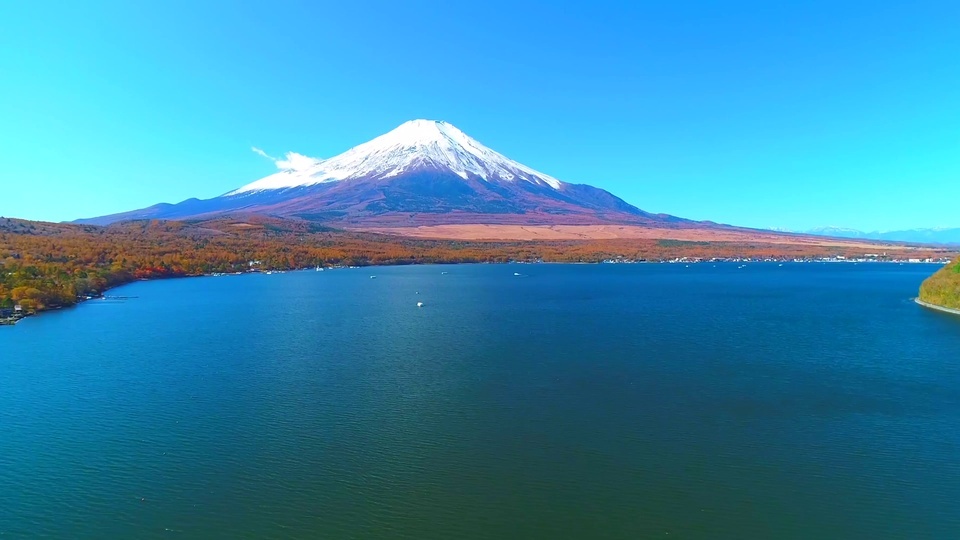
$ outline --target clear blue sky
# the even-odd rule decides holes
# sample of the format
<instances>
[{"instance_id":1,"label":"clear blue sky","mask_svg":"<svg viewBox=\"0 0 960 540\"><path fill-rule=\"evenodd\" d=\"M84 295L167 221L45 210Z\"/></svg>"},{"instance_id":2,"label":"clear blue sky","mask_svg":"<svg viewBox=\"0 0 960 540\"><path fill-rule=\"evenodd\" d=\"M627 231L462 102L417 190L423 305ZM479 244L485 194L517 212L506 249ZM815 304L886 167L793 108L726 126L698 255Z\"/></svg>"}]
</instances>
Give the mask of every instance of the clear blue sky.
<instances>
[{"instance_id":1,"label":"clear blue sky","mask_svg":"<svg viewBox=\"0 0 960 540\"><path fill-rule=\"evenodd\" d=\"M0 215L56 221L123 211L158 203L215 196L273 172L273 164L249 150L254 145L274 155L289 151L327 158L415 118L445 119L492 148L564 181L597 185L646 210L749 226L803 228L830 224L870 230L960 225L960 2L816 2L638 2L359 2L123 2L7 2L0 9Z\"/></svg>"}]
</instances>

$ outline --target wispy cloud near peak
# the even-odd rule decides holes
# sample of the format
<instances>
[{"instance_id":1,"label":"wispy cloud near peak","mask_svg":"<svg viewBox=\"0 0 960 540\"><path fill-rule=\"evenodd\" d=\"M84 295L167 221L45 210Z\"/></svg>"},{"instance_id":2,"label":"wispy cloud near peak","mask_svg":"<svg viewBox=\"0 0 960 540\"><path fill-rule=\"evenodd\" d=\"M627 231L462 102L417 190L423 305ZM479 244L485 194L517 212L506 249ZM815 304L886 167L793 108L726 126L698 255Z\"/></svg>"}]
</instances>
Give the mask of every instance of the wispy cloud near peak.
<instances>
[{"instance_id":1,"label":"wispy cloud near peak","mask_svg":"<svg viewBox=\"0 0 960 540\"><path fill-rule=\"evenodd\" d=\"M323 160L304 155L294 152L287 152L282 159L271 156L261 149L257 147L250 147L253 152L274 162L278 169L282 171L302 171L310 168L322 162Z\"/></svg>"},{"instance_id":2,"label":"wispy cloud near peak","mask_svg":"<svg viewBox=\"0 0 960 540\"><path fill-rule=\"evenodd\" d=\"M307 156L294 152L287 152L284 159L280 160L275 160L276 165L279 169L289 171L300 171L308 169L317 165L323 161L323 160Z\"/></svg>"},{"instance_id":3,"label":"wispy cloud near peak","mask_svg":"<svg viewBox=\"0 0 960 540\"><path fill-rule=\"evenodd\" d=\"M261 156L269 159L275 162L278 161L273 157L264 152L263 150L257 147L251 147L251 150L255 153Z\"/></svg>"}]
</instances>

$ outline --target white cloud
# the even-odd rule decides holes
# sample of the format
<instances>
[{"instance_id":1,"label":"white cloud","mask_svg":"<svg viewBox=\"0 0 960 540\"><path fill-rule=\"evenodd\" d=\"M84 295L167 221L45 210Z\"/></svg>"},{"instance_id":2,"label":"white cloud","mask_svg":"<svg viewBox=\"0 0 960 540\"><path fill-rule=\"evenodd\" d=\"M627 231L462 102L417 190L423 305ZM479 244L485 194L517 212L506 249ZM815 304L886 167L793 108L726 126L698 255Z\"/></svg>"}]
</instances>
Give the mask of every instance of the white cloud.
<instances>
[{"instance_id":1,"label":"white cloud","mask_svg":"<svg viewBox=\"0 0 960 540\"><path fill-rule=\"evenodd\" d=\"M282 159L271 156L258 147L250 147L253 152L274 162L278 169L282 171L300 171L308 169L323 161L320 159L307 156L294 152L287 152Z\"/></svg>"},{"instance_id":2,"label":"white cloud","mask_svg":"<svg viewBox=\"0 0 960 540\"><path fill-rule=\"evenodd\" d=\"M317 165L322 162L322 160L293 152L287 152L285 155L285 159L279 160L275 160L276 165L280 170L289 171L300 171L305 170Z\"/></svg>"},{"instance_id":3,"label":"white cloud","mask_svg":"<svg viewBox=\"0 0 960 540\"><path fill-rule=\"evenodd\" d=\"M272 160L276 162L277 160L263 151L263 150L257 147L251 147L251 150L255 153L261 156Z\"/></svg>"}]
</instances>

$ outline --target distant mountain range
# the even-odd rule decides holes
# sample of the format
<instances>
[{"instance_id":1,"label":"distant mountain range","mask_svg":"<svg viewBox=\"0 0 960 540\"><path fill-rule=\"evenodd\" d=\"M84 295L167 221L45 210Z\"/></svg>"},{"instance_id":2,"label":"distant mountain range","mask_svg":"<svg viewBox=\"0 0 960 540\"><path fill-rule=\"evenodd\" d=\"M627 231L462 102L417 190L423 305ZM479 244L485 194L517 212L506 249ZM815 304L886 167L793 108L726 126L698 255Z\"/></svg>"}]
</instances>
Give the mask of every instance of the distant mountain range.
<instances>
[{"instance_id":1,"label":"distant mountain range","mask_svg":"<svg viewBox=\"0 0 960 540\"><path fill-rule=\"evenodd\" d=\"M474 140L449 123L415 119L405 123L390 132L329 159L317 159L293 153L276 162L280 171L215 198L204 200L190 199L177 204L161 204L124 213L79 220L78 223L103 224L136 219L168 219L209 218L227 214L250 213L353 225L381 225L398 226L452 224L586 225L611 223L679 227L689 226L710 227L716 224L695 222L667 215L647 213L604 190L589 185L566 183L512 160Z\"/></svg>"},{"instance_id":2,"label":"distant mountain range","mask_svg":"<svg viewBox=\"0 0 960 540\"><path fill-rule=\"evenodd\" d=\"M890 231L882 231L866 232L848 228L830 227L821 227L803 231L793 231L801 233L822 236L857 239L890 241L916 243L945 244L960 244L960 228L937 228Z\"/></svg>"}]
</instances>

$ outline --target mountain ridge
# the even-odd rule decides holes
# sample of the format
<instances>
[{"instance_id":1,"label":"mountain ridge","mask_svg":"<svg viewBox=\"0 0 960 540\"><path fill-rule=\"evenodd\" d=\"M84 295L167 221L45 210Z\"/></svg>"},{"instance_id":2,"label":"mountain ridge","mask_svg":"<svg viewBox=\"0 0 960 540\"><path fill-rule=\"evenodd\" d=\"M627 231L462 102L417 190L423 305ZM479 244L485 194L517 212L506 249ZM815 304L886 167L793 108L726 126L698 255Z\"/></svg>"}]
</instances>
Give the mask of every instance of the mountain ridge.
<instances>
[{"instance_id":1,"label":"mountain ridge","mask_svg":"<svg viewBox=\"0 0 960 540\"><path fill-rule=\"evenodd\" d=\"M947 245L960 244L960 228L925 228L885 231L873 231L867 232L850 228L834 227L819 227L802 231L794 231L798 233L841 238L919 243L943 244Z\"/></svg>"}]
</instances>

